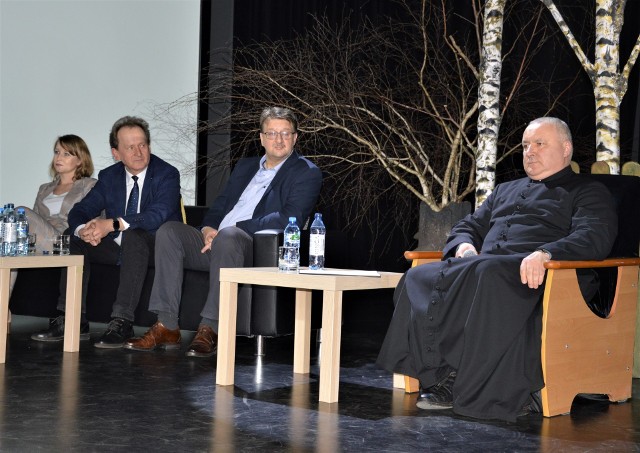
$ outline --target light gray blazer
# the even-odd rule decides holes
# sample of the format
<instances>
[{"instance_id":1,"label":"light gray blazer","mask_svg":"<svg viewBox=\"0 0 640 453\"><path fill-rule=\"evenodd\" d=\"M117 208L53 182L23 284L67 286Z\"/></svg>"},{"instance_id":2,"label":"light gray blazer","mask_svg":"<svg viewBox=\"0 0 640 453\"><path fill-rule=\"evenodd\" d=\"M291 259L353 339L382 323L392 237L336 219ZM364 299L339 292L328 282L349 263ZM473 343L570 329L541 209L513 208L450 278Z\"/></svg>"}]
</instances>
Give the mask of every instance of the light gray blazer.
<instances>
[{"instance_id":1,"label":"light gray blazer","mask_svg":"<svg viewBox=\"0 0 640 453\"><path fill-rule=\"evenodd\" d=\"M85 196L93 187L97 183L97 179L86 177L75 181L72 187L65 196L59 213L52 216L43 201L46 197L52 193L59 181L55 180L41 185L38 191L33 210L54 227L57 231L61 233L68 228L68 214L72 207Z\"/></svg>"}]
</instances>

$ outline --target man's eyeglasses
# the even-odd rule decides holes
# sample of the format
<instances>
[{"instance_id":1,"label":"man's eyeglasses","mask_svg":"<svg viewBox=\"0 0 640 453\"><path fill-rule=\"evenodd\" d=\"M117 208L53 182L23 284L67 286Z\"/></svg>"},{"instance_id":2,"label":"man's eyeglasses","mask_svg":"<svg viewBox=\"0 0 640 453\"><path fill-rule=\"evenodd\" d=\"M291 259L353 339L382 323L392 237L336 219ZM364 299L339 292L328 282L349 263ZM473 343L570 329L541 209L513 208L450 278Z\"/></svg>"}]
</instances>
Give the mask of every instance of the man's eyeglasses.
<instances>
[{"instance_id":1,"label":"man's eyeglasses","mask_svg":"<svg viewBox=\"0 0 640 453\"><path fill-rule=\"evenodd\" d=\"M276 139L278 135L285 141L290 139L296 134L295 132L285 131L278 132L274 131L269 131L265 132L260 133L266 137L266 138L270 140L274 140Z\"/></svg>"}]
</instances>

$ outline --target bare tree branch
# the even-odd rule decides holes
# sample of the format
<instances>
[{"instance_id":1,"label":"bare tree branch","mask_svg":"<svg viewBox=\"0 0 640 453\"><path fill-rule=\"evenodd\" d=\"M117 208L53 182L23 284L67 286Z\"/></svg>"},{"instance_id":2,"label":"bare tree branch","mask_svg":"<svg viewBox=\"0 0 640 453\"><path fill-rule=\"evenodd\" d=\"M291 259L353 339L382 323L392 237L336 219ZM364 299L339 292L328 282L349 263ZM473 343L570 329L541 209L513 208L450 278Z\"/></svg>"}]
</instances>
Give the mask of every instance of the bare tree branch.
<instances>
[{"instance_id":1,"label":"bare tree branch","mask_svg":"<svg viewBox=\"0 0 640 453\"><path fill-rule=\"evenodd\" d=\"M479 54L482 25L481 0L472 0L471 13L464 17L447 8L448 2L401 0L405 20L364 21L361 26L353 27L348 16L339 24L330 23L326 16L315 17L313 27L293 39L235 45L233 64L218 64L210 68L207 97L210 104L232 102L233 108L219 122L200 125L209 132L232 130L231 155L235 157L259 150L256 115L265 105L283 105L295 111L301 119L299 146L303 154L315 161L326 175L322 197L327 204L338 205L354 226L367 219L383 197L389 210L383 217L390 221L416 211L416 201L423 202L435 211L470 197L475 189L477 141ZM536 26L537 14L522 22L515 42L503 45L505 54L512 57L511 46L525 47L529 52L522 61L515 62L520 71L501 88L512 112L506 122L508 132L500 142L500 159L517 149L506 142L519 134L525 118L532 119L526 101L519 99L518 93L526 93L528 84L536 82L524 77L528 60L539 48L545 36ZM215 159L208 166L229 164Z\"/></svg>"}]
</instances>

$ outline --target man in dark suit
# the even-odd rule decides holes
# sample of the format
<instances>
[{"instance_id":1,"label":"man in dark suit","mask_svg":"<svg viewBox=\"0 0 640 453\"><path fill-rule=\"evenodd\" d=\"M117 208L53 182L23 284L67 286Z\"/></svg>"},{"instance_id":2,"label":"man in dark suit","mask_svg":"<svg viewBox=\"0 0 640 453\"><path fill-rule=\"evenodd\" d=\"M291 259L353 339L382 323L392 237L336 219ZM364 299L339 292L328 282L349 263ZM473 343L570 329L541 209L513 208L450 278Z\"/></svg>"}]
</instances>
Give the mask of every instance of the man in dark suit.
<instances>
[{"instance_id":1,"label":"man in dark suit","mask_svg":"<svg viewBox=\"0 0 640 453\"><path fill-rule=\"evenodd\" d=\"M125 343L125 348L146 351L158 348L177 349L181 346L178 318L184 269L206 270L210 271L210 287L207 300L201 313L202 319L195 337L187 351L187 356L208 357L216 353L219 301L219 268L248 266L252 263L253 233L265 229L282 229L287 225L289 217L295 217L301 225L310 214L319 194L322 178L320 170L312 163L294 151L297 135L297 119L291 110L271 106L263 111L260 120L260 136L265 156L243 159L236 165L221 195L216 198L204 219L201 230L171 221L161 227L157 234L155 267L156 272L149 310L158 314L158 321L140 338L133 338Z\"/></svg>"},{"instance_id":2,"label":"man in dark suit","mask_svg":"<svg viewBox=\"0 0 640 453\"><path fill-rule=\"evenodd\" d=\"M89 324L85 317L86 297L92 262L120 265L120 281L112 311L112 321L95 346L102 348L118 348L133 335L134 312L138 303L148 267L154 261L154 234L162 224L170 220L180 220L180 177L177 169L151 153L149 124L141 118L126 116L116 121L112 128L109 139L113 158L118 162L99 172L98 181L86 197L74 206L68 215L69 231L73 236L70 247L71 253L84 255L81 332L81 339L89 339ZM44 341L61 341L64 335L64 315L51 321L48 329L32 335L33 340ZM63 277L58 309L64 313L66 303Z\"/></svg>"}]
</instances>

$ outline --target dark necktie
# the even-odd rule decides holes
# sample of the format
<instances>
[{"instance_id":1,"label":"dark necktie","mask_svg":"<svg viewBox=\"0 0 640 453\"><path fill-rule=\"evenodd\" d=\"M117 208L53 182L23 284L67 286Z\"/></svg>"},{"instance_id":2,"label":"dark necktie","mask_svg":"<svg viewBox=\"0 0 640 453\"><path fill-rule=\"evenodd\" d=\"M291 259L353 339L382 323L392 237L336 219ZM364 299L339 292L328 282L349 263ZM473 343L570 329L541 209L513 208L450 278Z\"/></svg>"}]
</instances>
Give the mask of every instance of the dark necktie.
<instances>
[{"instance_id":1,"label":"dark necktie","mask_svg":"<svg viewBox=\"0 0 640 453\"><path fill-rule=\"evenodd\" d=\"M134 183L129 196L126 209L126 215L131 215L137 213L138 206L139 192L139 187L137 182L138 178L137 176L132 176Z\"/></svg>"}]
</instances>

